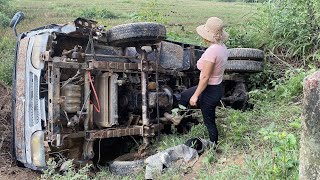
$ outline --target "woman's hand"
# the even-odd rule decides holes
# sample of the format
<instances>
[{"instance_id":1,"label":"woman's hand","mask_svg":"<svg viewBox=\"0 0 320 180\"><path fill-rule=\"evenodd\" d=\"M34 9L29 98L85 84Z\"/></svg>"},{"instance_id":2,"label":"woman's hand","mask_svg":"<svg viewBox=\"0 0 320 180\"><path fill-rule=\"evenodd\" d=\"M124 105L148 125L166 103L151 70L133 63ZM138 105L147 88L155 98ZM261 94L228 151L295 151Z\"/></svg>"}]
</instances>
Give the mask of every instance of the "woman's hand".
<instances>
[{"instance_id":1,"label":"woman's hand","mask_svg":"<svg viewBox=\"0 0 320 180\"><path fill-rule=\"evenodd\" d=\"M192 106L196 106L197 105L198 97L198 96L193 95L190 99L189 104Z\"/></svg>"},{"instance_id":2,"label":"woman's hand","mask_svg":"<svg viewBox=\"0 0 320 180\"><path fill-rule=\"evenodd\" d=\"M204 65L202 70L201 71L199 82L198 86L195 92L191 98L190 97L189 104L192 106L196 106L197 104L198 98L200 95L204 90L207 87L210 76L212 73L214 67L214 63L210 62L205 60L203 65Z\"/></svg>"}]
</instances>

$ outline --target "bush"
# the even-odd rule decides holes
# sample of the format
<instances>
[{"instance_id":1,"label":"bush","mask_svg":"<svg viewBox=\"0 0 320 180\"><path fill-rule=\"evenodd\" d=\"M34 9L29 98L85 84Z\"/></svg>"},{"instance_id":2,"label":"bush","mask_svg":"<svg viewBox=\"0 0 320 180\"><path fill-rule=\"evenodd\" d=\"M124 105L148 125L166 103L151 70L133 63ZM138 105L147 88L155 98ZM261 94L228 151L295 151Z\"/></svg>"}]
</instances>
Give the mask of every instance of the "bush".
<instances>
[{"instance_id":1,"label":"bush","mask_svg":"<svg viewBox=\"0 0 320 180\"><path fill-rule=\"evenodd\" d=\"M1 12L0 13L0 27L4 27L8 26L10 22L10 18L6 15Z\"/></svg>"},{"instance_id":2,"label":"bush","mask_svg":"<svg viewBox=\"0 0 320 180\"><path fill-rule=\"evenodd\" d=\"M1 54L0 59L0 81L2 81L9 85L11 84L12 80L12 72L14 55L15 39L11 39L6 37L2 38L0 36L0 50Z\"/></svg>"},{"instance_id":3,"label":"bush","mask_svg":"<svg viewBox=\"0 0 320 180\"><path fill-rule=\"evenodd\" d=\"M263 140L271 145L271 151L273 155L272 162L273 166L268 166L270 167L264 170L268 172L269 178L274 179L286 179L289 177L293 179L297 178L298 166L299 163L298 158L299 151L298 146L298 142L295 135L291 133L284 132L278 132L274 130L275 124L271 123L268 128L262 128L259 132L262 136Z\"/></svg>"},{"instance_id":4,"label":"bush","mask_svg":"<svg viewBox=\"0 0 320 180\"><path fill-rule=\"evenodd\" d=\"M265 101L271 101L269 102L276 101L283 101L288 102L292 100L298 96L302 94L303 88L303 79L308 75L315 71L315 69L312 69L308 71L301 69L291 69L293 70L288 70L283 77L276 80L271 81L272 86L273 88L269 90L268 89L258 90L251 91L250 94L251 100L255 103L262 100Z\"/></svg>"},{"instance_id":5,"label":"bush","mask_svg":"<svg viewBox=\"0 0 320 180\"><path fill-rule=\"evenodd\" d=\"M82 17L92 19L106 18L111 19L115 19L120 17L120 15L118 15L113 12L106 9L89 8L84 9L80 10L79 16Z\"/></svg>"},{"instance_id":6,"label":"bush","mask_svg":"<svg viewBox=\"0 0 320 180\"><path fill-rule=\"evenodd\" d=\"M140 21L157 22L162 24L166 24L167 22L165 16L160 13L157 8L158 8L159 5L157 0L150 0L143 4L140 9L136 12L130 15L133 20Z\"/></svg>"},{"instance_id":7,"label":"bush","mask_svg":"<svg viewBox=\"0 0 320 180\"><path fill-rule=\"evenodd\" d=\"M15 11L11 3L10 4L10 0L0 0L0 28L3 27L7 27L9 25L10 19L14 14L15 12L13 11Z\"/></svg>"},{"instance_id":8,"label":"bush","mask_svg":"<svg viewBox=\"0 0 320 180\"><path fill-rule=\"evenodd\" d=\"M62 165L62 167L63 165L65 170L60 174L61 173L57 172L57 168L61 166L61 164L57 164L53 159L49 159L48 163L47 161L48 167L48 169L44 170L42 176L41 174L41 179L56 180L68 180L72 179L77 180L84 180L89 179L89 174L88 176L90 169L90 165L87 165L77 170L74 165L72 161L72 160L65 161Z\"/></svg>"},{"instance_id":9,"label":"bush","mask_svg":"<svg viewBox=\"0 0 320 180\"><path fill-rule=\"evenodd\" d=\"M320 37L318 34L320 27L320 13L318 9L320 9L320 3L316 0L303 1L299 0L271 0L267 2L259 9L259 13L255 15L255 20L242 24L239 29L231 30L231 34L234 39L231 39L231 46L247 46L266 49L272 51L276 54L280 54L280 57L288 61L293 63L297 66L306 66L310 63L316 63L312 60L320 60Z\"/></svg>"}]
</instances>

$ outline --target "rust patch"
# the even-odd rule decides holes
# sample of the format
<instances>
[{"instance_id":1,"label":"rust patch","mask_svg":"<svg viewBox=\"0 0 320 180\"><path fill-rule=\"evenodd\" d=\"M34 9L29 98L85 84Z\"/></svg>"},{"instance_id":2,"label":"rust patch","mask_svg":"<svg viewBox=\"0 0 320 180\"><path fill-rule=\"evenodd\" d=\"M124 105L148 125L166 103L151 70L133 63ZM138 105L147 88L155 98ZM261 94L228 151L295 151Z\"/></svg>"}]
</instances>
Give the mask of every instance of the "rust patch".
<instances>
[{"instance_id":1,"label":"rust patch","mask_svg":"<svg viewBox=\"0 0 320 180\"><path fill-rule=\"evenodd\" d=\"M127 70L138 70L138 64L136 63L131 63L115 62L106 62L98 61L94 61L93 64L93 68L98 69L108 70L112 69Z\"/></svg>"},{"instance_id":2,"label":"rust patch","mask_svg":"<svg viewBox=\"0 0 320 180\"><path fill-rule=\"evenodd\" d=\"M123 128L112 128L101 130L99 130L87 131L85 136L87 140L91 140L103 138L119 137L137 135L144 136L151 137L149 136L154 136L156 131L159 129L159 130L163 129L163 125L161 125L160 124L160 129L157 124L149 126L134 126Z\"/></svg>"},{"instance_id":3,"label":"rust patch","mask_svg":"<svg viewBox=\"0 0 320 180\"><path fill-rule=\"evenodd\" d=\"M19 50L17 58L16 69L16 85L15 89L16 91L16 95L14 98L16 105L14 121L15 125L15 144L16 156L17 160L19 160L23 162L25 162L25 155L24 128L24 115L25 107L24 109L25 97L25 73L26 65L25 65L29 40L29 38L25 38L25 39L20 40Z\"/></svg>"}]
</instances>

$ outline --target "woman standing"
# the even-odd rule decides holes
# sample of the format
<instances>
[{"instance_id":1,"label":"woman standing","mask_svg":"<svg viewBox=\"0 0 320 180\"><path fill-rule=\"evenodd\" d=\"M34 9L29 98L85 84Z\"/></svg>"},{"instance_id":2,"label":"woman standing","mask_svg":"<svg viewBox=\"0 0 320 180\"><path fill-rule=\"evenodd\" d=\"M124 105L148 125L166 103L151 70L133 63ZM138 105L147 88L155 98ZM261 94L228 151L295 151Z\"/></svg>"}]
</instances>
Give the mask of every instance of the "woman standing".
<instances>
[{"instance_id":1,"label":"woman standing","mask_svg":"<svg viewBox=\"0 0 320 180\"><path fill-rule=\"evenodd\" d=\"M223 88L221 84L223 77L223 75L228 57L228 52L226 47L224 43L228 38L229 35L223 30L224 26L222 20L216 17L212 17L207 20L206 24L197 27L197 32L209 46L198 61L197 64L197 68L201 71L198 85L190 88L182 92L181 97L180 104L186 107L190 104L192 106L200 105L201 110L203 117L204 123L208 130L210 139L213 143L217 144L218 140L218 132L215 121L215 109L219 102L223 94Z\"/></svg>"}]
</instances>

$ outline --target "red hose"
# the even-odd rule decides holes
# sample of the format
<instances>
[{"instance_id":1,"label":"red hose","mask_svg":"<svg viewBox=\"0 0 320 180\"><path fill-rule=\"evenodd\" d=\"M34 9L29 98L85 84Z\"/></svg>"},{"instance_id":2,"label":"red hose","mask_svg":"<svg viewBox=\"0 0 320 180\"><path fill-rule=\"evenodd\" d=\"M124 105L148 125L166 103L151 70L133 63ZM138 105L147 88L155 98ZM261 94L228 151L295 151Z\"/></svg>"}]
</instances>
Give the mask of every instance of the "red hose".
<instances>
[{"instance_id":1,"label":"red hose","mask_svg":"<svg viewBox=\"0 0 320 180\"><path fill-rule=\"evenodd\" d=\"M88 71L88 77L93 91L95 98L97 102L97 106L98 106L97 108L95 104L93 104L93 103L90 99L90 101L93 105L96 111L99 112L100 112L100 106L99 99L96 92L95 88L93 84L90 71Z\"/></svg>"}]
</instances>

